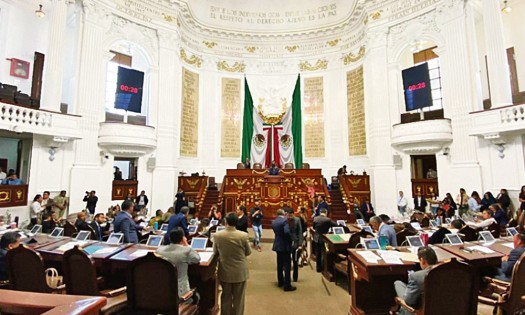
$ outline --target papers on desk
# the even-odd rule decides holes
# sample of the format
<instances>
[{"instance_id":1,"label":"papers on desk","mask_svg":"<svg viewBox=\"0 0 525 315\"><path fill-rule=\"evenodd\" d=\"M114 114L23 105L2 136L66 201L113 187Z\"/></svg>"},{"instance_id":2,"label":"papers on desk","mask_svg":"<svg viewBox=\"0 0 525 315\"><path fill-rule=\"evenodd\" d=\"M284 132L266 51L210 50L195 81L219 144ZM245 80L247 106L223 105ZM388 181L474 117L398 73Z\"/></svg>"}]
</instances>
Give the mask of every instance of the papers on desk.
<instances>
[{"instance_id":1,"label":"papers on desk","mask_svg":"<svg viewBox=\"0 0 525 315\"><path fill-rule=\"evenodd\" d=\"M200 257L200 262L209 262L213 256L214 253L212 252L207 251L205 252L198 252L198 253Z\"/></svg>"},{"instance_id":2,"label":"papers on desk","mask_svg":"<svg viewBox=\"0 0 525 315\"><path fill-rule=\"evenodd\" d=\"M86 244L86 242L76 241L72 241L62 245L55 249L56 251L60 251L64 252L73 248L76 246L82 246Z\"/></svg>"},{"instance_id":3,"label":"papers on desk","mask_svg":"<svg viewBox=\"0 0 525 315\"><path fill-rule=\"evenodd\" d=\"M476 246L465 247L465 251L466 250L470 252L475 252L475 251L486 254L490 254L496 252L492 250L483 246L475 245Z\"/></svg>"},{"instance_id":4,"label":"papers on desk","mask_svg":"<svg viewBox=\"0 0 525 315\"><path fill-rule=\"evenodd\" d=\"M371 263L378 263L378 261L382 258L378 256L373 252L371 251L357 251L356 253L363 257L363 260L364 258L366 262Z\"/></svg>"},{"instance_id":5,"label":"papers on desk","mask_svg":"<svg viewBox=\"0 0 525 315\"><path fill-rule=\"evenodd\" d=\"M129 255L132 257L141 257L147 255L148 252L150 252L150 250L140 249L138 250L137 250L131 254Z\"/></svg>"},{"instance_id":6,"label":"papers on desk","mask_svg":"<svg viewBox=\"0 0 525 315\"><path fill-rule=\"evenodd\" d=\"M507 243L503 243L502 245L512 249L514 249L514 245L513 242L509 242Z\"/></svg>"},{"instance_id":7,"label":"papers on desk","mask_svg":"<svg viewBox=\"0 0 525 315\"><path fill-rule=\"evenodd\" d=\"M377 250L379 251L377 251L386 264L403 264L403 262L401 260L401 253L397 251Z\"/></svg>"},{"instance_id":8,"label":"papers on desk","mask_svg":"<svg viewBox=\"0 0 525 315\"><path fill-rule=\"evenodd\" d=\"M339 234L339 235L344 241L348 242L352 234L346 233L348 234Z\"/></svg>"}]
</instances>

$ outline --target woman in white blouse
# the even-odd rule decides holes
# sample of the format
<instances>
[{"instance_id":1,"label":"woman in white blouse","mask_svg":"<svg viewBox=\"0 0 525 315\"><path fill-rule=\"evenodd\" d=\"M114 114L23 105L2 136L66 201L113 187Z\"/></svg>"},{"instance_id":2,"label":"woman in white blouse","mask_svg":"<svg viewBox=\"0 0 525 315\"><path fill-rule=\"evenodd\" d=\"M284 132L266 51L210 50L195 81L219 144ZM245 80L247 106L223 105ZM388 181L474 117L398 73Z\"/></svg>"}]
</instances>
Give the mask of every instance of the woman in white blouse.
<instances>
[{"instance_id":1,"label":"woman in white blouse","mask_svg":"<svg viewBox=\"0 0 525 315\"><path fill-rule=\"evenodd\" d=\"M41 203L43 199L42 195L38 194L34 197L34 198L33 202L30 207L30 221L32 226L35 226L33 225L37 224L37 219L39 214L42 210L42 208Z\"/></svg>"}]
</instances>

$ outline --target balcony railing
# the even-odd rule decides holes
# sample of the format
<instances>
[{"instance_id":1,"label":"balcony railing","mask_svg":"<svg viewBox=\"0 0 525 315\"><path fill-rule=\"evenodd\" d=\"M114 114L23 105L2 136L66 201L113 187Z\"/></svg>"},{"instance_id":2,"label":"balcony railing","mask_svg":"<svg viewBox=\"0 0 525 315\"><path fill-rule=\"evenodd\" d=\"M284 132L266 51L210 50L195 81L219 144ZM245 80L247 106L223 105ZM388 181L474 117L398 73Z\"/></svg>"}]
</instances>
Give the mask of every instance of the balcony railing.
<instances>
[{"instance_id":1,"label":"balcony railing","mask_svg":"<svg viewBox=\"0 0 525 315\"><path fill-rule=\"evenodd\" d=\"M520 104L518 105L514 105L470 113L473 120L473 126L470 133L472 135L483 137L487 139L492 139L503 136L507 133L521 133L525 132L525 104Z\"/></svg>"}]
</instances>

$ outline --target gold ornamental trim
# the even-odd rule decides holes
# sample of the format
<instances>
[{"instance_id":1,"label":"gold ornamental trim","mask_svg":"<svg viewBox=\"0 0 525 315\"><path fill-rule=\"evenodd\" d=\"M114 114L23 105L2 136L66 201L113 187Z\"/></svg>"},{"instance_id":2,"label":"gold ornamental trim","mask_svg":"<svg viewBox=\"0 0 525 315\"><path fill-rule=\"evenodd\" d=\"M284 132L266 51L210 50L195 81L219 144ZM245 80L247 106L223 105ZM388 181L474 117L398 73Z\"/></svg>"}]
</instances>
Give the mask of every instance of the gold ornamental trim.
<instances>
[{"instance_id":1,"label":"gold ornamental trim","mask_svg":"<svg viewBox=\"0 0 525 315\"><path fill-rule=\"evenodd\" d=\"M202 58L196 55L192 55L192 56L190 59L187 55L184 49L180 49L180 55L183 60L187 63L191 65L195 65L196 67L200 68L202 64Z\"/></svg>"},{"instance_id":2,"label":"gold ornamental trim","mask_svg":"<svg viewBox=\"0 0 525 315\"><path fill-rule=\"evenodd\" d=\"M3 201L8 201L10 199L10 195L9 191L0 191L0 202Z\"/></svg>"},{"instance_id":3,"label":"gold ornamental trim","mask_svg":"<svg viewBox=\"0 0 525 315\"><path fill-rule=\"evenodd\" d=\"M255 170L252 170L252 174L263 175L269 172L267 171L269 170L263 170L259 171Z\"/></svg>"},{"instance_id":4,"label":"gold ornamental trim","mask_svg":"<svg viewBox=\"0 0 525 315\"><path fill-rule=\"evenodd\" d=\"M288 175L296 174L296 170L286 171L282 169L280 172L281 174Z\"/></svg>"},{"instance_id":5,"label":"gold ornamental trim","mask_svg":"<svg viewBox=\"0 0 525 315\"><path fill-rule=\"evenodd\" d=\"M327 41L327 45L331 46L329 47L333 47L335 46L339 43L340 39L335 39L333 40Z\"/></svg>"},{"instance_id":6,"label":"gold ornamental trim","mask_svg":"<svg viewBox=\"0 0 525 315\"><path fill-rule=\"evenodd\" d=\"M374 20L378 20L381 16L381 14L383 11L384 10L381 10L377 11L371 14L371 18Z\"/></svg>"},{"instance_id":7,"label":"gold ornamental trim","mask_svg":"<svg viewBox=\"0 0 525 315\"><path fill-rule=\"evenodd\" d=\"M348 65L348 64L356 62L360 60L364 55L366 50L365 51L365 46L361 46L357 55L357 56L352 53L348 53L350 54L346 55L343 57L343 61L344 65Z\"/></svg>"},{"instance_id":8,"label":"gold ornamental trim","mask_svg":"<svg viewBox=\"0 0 525 315\"><path fill-rule=\"evenodd\" d=\"M305 61L300 63L300 71L310 71L323 70L327 69L328 61L325 59L319 59L313 66L309 61Z\"/></svg>"},{"instance_id":9,"label":"gold ornamental trim","mask_svg":"<svg viewBox=\"0 0 525 315\"><path fill-rule=\"evenodd\" d=\"M199 183L200 179L186 179L187 184L189 185L191 189L194 189L198 183Z\"/></svg>"},{"instance_id":10,"label":"gold ornamental trim","mask_svg":"<svg viewBox=\"0 0 525 315\"><path fill-rule=\"evenodd\" d=\"M175 20L175 18L171 15L167 15L169 14L162 13L162 15L165 21L170 22L176 21Z\"/></svg>"},{"instance_id":11,"label":"gold ornamental trim","mask_svg":"<svg viewBox=\"0 0 525 315\"><path fill-rule=\"evenodd\" d=\"M254 53L258 48L259 47L253 46L246 46L245 49L250 53Z\"/></svg>"},{"instance_id":12,"label":"gold ornamental trim","mask_svg":"<svg viewBox=\"0 0 525 315\"><path fill-rule=\"evenodd\" d=\"M292 46L285 46L285 49L289 52L294 52L300 47L296 45Z\"/></svg>"},{"instance_id":13,"label":"gold ornamental trim","mask_svg":"<svg viewBox=\"0 0 525 315\"><path fill-rule=\"evenodd\" d=\"M259 99L260 103L257 108L258 108L258 114L265 124L275 125L281 122L283 117L286 113L287 106L286 105L286 98L281 98L282 104L282 113L278 115L266 115L263 113L262 106L264 99Z\"/></svg>"},{"instance_id":14,"label":"gold ornamental trim","mask_svg":"<svg viewBox=\"0 0 525 315\"><path fill-rule=\"evenodd\" d=\"M245 66L244 62L236 62L231 66L227 63L228 62L224 60L218 62L217 65L218 70L230 72L241 72L241 73L245 71Z\"/></svg>"},{"instance_id":15,"label":"gold ornamental trim","mask_svg":"<svg viewBox=\"0 0 525 315\"><path fill-rule=\"evenodd\" d=\"M216 45L217 47L217 43L216 42L212 42L204 41L202 42L207 48L211 49L215 47Z\"/></svg>"}]
</instances>

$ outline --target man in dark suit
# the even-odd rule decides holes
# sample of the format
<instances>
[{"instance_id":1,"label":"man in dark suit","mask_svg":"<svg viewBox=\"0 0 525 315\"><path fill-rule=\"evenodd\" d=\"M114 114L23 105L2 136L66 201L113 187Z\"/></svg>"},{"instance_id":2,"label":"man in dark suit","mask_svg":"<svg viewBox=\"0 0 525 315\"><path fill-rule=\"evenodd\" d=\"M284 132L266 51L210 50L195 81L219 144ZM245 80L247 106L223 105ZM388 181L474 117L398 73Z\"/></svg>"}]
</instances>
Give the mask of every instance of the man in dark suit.
<instances>
[{"instance_id":1,"label":"man in dark suit","mask_svg":"<svg viewBox=\"0 0 525 315\"><path fill-rule=\"evenodd\" d=\"M289 225L284 210L280 209L277 212L277 218L272 222L272 226L275 236L272 250L277 253L277 275L279 287L283 287L285 291L295 291L297 288L291 285L291 277L290 273L291 269L291 257L292 245Z\"/></svg>"},{"instance_id":2,"label":"man in dark suit","mask_svg":"<svg viewBox=\"0 0 525 315\"><path fill-rule=\"evenodd\" d=\"M364 216L366 222L368 222L371 217L375 216L374 209L371 203L367 198L368 197L363 197L363 201L360 207L361 212Z\"/></svg>"},{"instance_id":3,"label":"man in dark suit","mask_svg":"<svg viewBox=\"0 0 525 315\"><path fill-rule=\"evenodd\" d=\"M95 210L98 200L98 196L97 198L96 193L93 189L93 191L89 192L86 191L86 195L83 200L85 203L86 201L86 208L92 216L95 212Z\"/></svg>"},{"instance_id":4,"label":"man in dark suit","mask_svg":"<svg viewBox=\"0 0 525 315\"><path fill-rule=\"evenodd\" d=\"M331 219L327 217L327 209L320 209L320 215L314 218L313 223L313 228L315 232L314 237L314 241L316 244L315 252L316 254L316 272L323 272L323 263L324 245L323 234L327 234L330 228L337 225Z\"/></svg>"},{"instance_id":5,"label":"man in dark suit","mask_svg":"<svg viewBox=\"0 0 525 315\"><path fill-rule=\"evenodd\" d=\"M127 200L122 203L121 210L116 217L114 221L114 232L119 233L123 233L123 239L124 243L138 243L138 239L137 228L135 223L132 218L133 211L134 209L134 205L132 201Z\"/></svg>"},{"instance_id":6,"label":"man in dark suit","mask_svg":"<svg viewBox=\"0 0 525 315\"><path fill-rule=\"evenodd\" d=\"M274 161L272 161L271 166L269 169L269 175L279 175L280 171L280 169L276 166L276 162Z\"/></svg>"},{"instance_id":7,"label":"man in dark suit","mask_svg":"<svg viewBox=\"0 0 525 315\"><path fill-rule=\"evenodd\" d=\"M9 250L17 248L20 244L20 234L16 232L6 232L0 240L0 281L4 281L9 280L8 271L7 261L6 256Z\"/></svg>"},{"instance_id":8,"label":"man in dark suit","mask_svg":"<svg viewBox=\"0 0 525 315\"><path fill-rule=\"evenodd\" d=\"M326 209L328 213L328 206L326 202L325 201L325 196L321 195L319 195L318 198L318 204L315 210L313 217L318 217L320 214L320 210L322 209Z\"/></svg>"},{"instance_id":9,"label":"man in dark suit","mask_svg":"<svg viewBox=\"0 0 525 315\"><path fill-rule=\"evenodd\" d=\"M104 233L107 229L101 226L106 222L105 214L101 213L97 213L99 214L96 214L93 221L89 224L95 233L95 236L96 240L102 241L103 239Z\"/></svg>"},{"instance_id":10,"label":"man in dark suit","mask_svg":"<svg viewBox=\"0 0 525 315\"><path fill-rule=\"evenodd\" d=\"M135 203L138 209L140 210L146 207L149 201L147 195L146 197L145 192L143 189L140 194L135 199Z\"/></svg>"},{"instance_id":11,"label":"man in dark suit","mask_svg":"<svg viewBox=\"0 0 525 315\"><path fill-rule=\"evenodd\" d=\"M176 215L172 215L169 220L168 225L168 232L165 234L164 239L164 244L166 245L170 244L169 233L170 235L171 230L176 229L174 228L180 227L182 228L187 238L189 237L189 231L188 229L187 214L189 210L188 206L183 206L178 213L177 210L175 214Z\"/></svg>"},{"instance_id":12,"label":"man in dark suit","mask_svg":"<svg viewBox=\"0 0 525 315\"><path fill-rule=\"evenodd\" d=\"M414 199L414 209L419 211L424 212L426 211L427 203L426 199L419 193L418 192L416 196Z\"/></svg>"},{"instance_id":13,"label":"man in dark suit","mask_svg":"<svg viewBox=\"0 0 525 315\"><path fill-rule=\"evenodd\" d=\"M424 280L430 270L437 262L437 256L434 250L429 247L420 247L418 251L418 257L421 268L421 270L410 273L408 277L408 285L401 281L395 281L394 285L397 296L402 298L410 306L416 308L419 306L424 287ZM409 314L406 310L402 309L400 314Z\"/></svg>"},{"instance_id":14,"label":"man in dark suit","mask_svg":"<svg viewBox=\"0 0 525 315\"><path fill-rule=\"evenodd\" d=\"M86 221L86 213L83 211L82 211L77 214L77 219L75 222L75 227L76 227L78 231L85 230L90 230L87 222Z\"/></svg>"},{"instance_id":15,"label":"man in dark suit","mask_svg":"<svg viewBox=\"0 0 525 315\"><path fill-rule=\"evenodd\" d=\"M522 254L525 253L525 234L521 233L517 233L519 234L514 235L513 239L514 247L508 255L502 257L502 262L501 266L498 270L498 274L496 277L497 279L509 282L512 280L512 273L514 266Z\"/></svg>"},{"instance_id":16,"label":"man in dark suit","mask_svg":"<svg viewBox=\"0 0 525 315\"><path fill-rule=\"evenodd\" d=\"M292 273L294 283L298 281L298 272L299 266L298 261L299 255L298 251L299 247L303 245L303 233L302 226L300 218L295 216L292 208L287 208L286 212L288 219L288 223L290 230L291 242L292 244L291 249Z\"/></svg>"}]
</instances>

